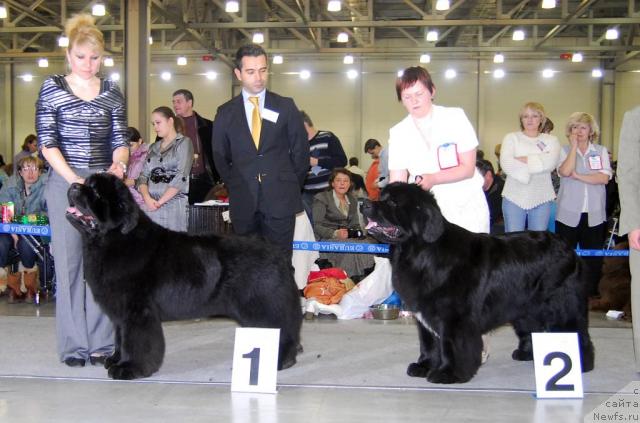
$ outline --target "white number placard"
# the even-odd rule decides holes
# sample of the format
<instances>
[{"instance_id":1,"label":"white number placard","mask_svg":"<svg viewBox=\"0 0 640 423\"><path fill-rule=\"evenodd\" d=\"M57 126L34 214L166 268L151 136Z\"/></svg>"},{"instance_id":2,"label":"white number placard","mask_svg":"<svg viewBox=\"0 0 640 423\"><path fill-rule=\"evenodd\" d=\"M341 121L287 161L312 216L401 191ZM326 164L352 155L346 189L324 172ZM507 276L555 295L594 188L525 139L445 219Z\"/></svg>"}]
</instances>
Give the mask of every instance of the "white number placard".
<instances>
[{"instance_id":1,"label":"white number placard","mask_svg":"<svg viewBox=\"0 0 640 423\"><path fill-rule=\"evenodd\" d=\"M536 394L538 398L583 398L583 390L579 342L577 333L532 333L533 350L536 385Z\"/></svg>"},{"instance_id":2,"label":"white number placard","mask_svg":"<svg viewBox=\"0 0 640 423\"><path fill-rule=\"evenodd\" d=\"M232 391L243 392L276 393L277 371L280 329L250 328L237 328L235 335L231 388Z\"/></svg>"}]
</instances>

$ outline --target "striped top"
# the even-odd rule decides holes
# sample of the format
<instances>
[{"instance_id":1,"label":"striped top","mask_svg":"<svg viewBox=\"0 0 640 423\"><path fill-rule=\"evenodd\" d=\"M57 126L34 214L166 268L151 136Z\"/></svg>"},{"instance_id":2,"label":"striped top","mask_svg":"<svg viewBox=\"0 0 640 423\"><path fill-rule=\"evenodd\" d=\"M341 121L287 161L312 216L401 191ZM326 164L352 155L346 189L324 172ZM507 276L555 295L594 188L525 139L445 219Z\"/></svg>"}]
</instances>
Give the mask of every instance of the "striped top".
<instances>
[{"instance_id":1,"label":"striped top","mask_svg":"<svg viewBox=\"0 0 640 423\"><path fill-rule=\"evenodd\" d=\"M100 93L92 101L85 101L74 95L63 75L52 75L47 78L42 85L36 105L36 128L39 148L58 148L69 165L76 168L107 167L112 164L112 152L119 147L127 147L127 124L124 97L114 81L101 79Z\"/></svg>"}]
</instances>

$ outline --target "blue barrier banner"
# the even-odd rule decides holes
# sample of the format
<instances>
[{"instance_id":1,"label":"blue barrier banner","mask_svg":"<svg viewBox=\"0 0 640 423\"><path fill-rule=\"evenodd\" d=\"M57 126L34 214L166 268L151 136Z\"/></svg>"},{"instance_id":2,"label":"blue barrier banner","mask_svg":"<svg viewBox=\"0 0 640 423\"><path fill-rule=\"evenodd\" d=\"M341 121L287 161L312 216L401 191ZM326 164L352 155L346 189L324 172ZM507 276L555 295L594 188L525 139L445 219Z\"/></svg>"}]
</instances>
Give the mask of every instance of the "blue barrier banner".
<instances>
[{"instance_id":1,"label":"blue barrier banner","mask_svg":"<svg viewBox=\"0 0 640 423\"><path fill-rule=\"evenodd\" d=\"M384 254L389 252L389 246L385 244L357 243L343 242L333 242L297 241L293 240L293 250L311 251L330 252L357 253L376 254Z\"/></svg>"},{"instance_id":2,"label":"blue barrier banner","mask_svg":"<svg viewBox=\"0 0 640 423\"><path fill-rule=\"evenodd\" d=\"M49 236L51 236L51 231L49 225L29 225L9 223L0 223L0 233L7 233L21 235Z\"/></svg>"},{"instance_id":3,"label":"blue barrier banner","mask_svg":"<svg viewBox=\"0 0 640 423\"><path fill-rule=\"evenodd\" d=\"M385 244L357 243L318 241L320 242L304 241L293 241L293 250L328 252L356 253L369 254L385 254L389 252L389 245ZM629 250L594 250L576 249L577 255L585 257L606 256L617 256L624 257L629 255Z\"/></svg>"},{"instance_id":4,"label":"blue barrier banner","mask_svg":"<svg viewBox=\"0 0 640 423\"><path fill-rule=\"evenodd\" d=\"M629 256L629 250L590 250L576 249L576 253L580 256L587 257L603 256L608 257L613 256L624 257Z\"/></svg>"}]
</instances>

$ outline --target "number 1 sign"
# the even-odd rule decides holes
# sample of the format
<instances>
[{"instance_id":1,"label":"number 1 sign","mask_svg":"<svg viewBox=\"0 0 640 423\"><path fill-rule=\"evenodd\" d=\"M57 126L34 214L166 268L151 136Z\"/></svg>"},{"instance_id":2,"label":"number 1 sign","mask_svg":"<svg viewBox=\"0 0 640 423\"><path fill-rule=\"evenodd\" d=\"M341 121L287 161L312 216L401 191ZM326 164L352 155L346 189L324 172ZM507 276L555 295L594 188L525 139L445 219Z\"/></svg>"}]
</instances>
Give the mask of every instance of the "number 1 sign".
<instances>
[{"instance_id":1,"label":"number 1 sign","mask_svg":"<svg viewBox=\"0 0 640 423\"><path fill-rule=\"evenodd\" d=\"M581 363L578 337L577 333L532 333L533 350L536 385L536 397L541 398L583 398Z\"/></svg>"},{"instance_id":2,"label":"number 1 sign","mask_svg":"<svg viewBox=\"0 0 640 423\"><path fill-rule=\"evenodd\" d=\"M235 336L231 390L240 392L276 393L277 369L280 329L250 328L237 328Z\"/></svg>"}]
</instances>

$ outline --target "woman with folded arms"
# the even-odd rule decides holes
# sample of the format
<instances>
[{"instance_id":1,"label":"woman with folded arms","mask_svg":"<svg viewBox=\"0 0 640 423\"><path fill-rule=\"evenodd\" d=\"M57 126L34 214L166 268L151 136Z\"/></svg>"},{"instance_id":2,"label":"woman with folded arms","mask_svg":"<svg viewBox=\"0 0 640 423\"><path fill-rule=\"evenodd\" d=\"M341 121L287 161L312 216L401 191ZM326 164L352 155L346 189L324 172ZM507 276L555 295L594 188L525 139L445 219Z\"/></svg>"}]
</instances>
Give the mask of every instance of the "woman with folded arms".
<instances>
[{"instance_id":1,"label":"woman with folded arms","mask_svg":"<svg viewBox=\"0 0 640 423\"><path fill-rule=\"evenodd\" d=\"M599 136L599 127L592 115L582 112L576 112L571 115L566 126L566 135L570 144L563 147L560 154L560 163L558 170L560 177L560 188L557 201L556 224L556 232L567 240L575 249L578 245L583 249L602 249L606 236L606 185L612 177L612 171L606 147L596 144ZM602 257L585 257L585 262L589 268L587 293L593 296L598 294L598 285L601 275Z\"/></svg>"}]
</instances>

